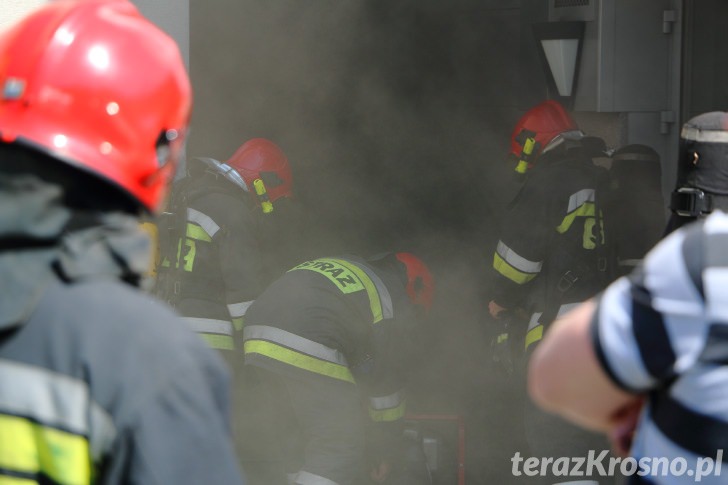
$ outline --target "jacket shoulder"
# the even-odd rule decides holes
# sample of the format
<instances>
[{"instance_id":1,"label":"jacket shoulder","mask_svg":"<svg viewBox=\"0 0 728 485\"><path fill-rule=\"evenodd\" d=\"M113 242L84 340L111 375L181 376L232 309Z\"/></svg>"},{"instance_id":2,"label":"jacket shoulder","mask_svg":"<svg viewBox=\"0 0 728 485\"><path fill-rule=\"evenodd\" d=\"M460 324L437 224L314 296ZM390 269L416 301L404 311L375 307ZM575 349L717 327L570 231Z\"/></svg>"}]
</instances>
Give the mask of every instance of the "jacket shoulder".
<instances>
[{"instance_id":1,"label":"jacket shoulder","mask_svg":"<svg viewBox=\"0 0 728 485\"><path fill-rule=\"evenodd\" d=\"M160 356L181 365L187 354L193 360L195 354L202 354L205 349L198 336L188 329L184 322L171 308L138 289L111 279L105 280L98 279L68 284L55 285L44 295L33 318L45 319L51 332L67 332L66 339L73 338L88 345L107 349L109 358L119 353L119 359L131 352L141 359L156 361ZM181 356L180 349L185 349Z\"/></svg>"}]
</instances>

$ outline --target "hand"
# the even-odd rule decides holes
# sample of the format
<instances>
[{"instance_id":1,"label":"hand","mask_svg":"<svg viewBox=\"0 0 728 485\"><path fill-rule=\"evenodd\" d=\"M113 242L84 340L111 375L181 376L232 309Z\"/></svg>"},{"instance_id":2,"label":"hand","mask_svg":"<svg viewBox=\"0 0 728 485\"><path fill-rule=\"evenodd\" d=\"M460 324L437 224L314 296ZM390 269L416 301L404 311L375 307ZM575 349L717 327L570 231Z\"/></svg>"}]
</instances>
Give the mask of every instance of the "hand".
<instances>
[{"instance_id":1,"label":"hand","mask_svg":"<svg viewBox=\"0 0 728 485\"><path fill-rule=\"evenodd\" d=\"M377 483L384 483L389 475L391 471L391 464L385 461L381 461L378 465L372 468L370 472L370 476L371 480Z\"/></svg>"},{"instance_id":2,"label":"hand","mask_svg":"<svg viewBox=\"0 0 728 485\"><path fill-rule=\"evenodd\" d=\"M498 316L503 312L507 310L506 308L501 306L493 300L491 300L488 304L488 308L489 312L493 318L497 319L501 317Z\"/></svg>"},{"instance_id":3,"label":"hand","mask_svg":"<svg viewBox=\"0 0 728 485\"><path fill-rule=\"evenodd\" d=\"M630 451L635 432L644 403L644 397L639 397L621 409L615 414L613 427L608 433L608 438L611 444L613 452L616 456L626 457L630 455Z\"/></svg>"}]
</instances>

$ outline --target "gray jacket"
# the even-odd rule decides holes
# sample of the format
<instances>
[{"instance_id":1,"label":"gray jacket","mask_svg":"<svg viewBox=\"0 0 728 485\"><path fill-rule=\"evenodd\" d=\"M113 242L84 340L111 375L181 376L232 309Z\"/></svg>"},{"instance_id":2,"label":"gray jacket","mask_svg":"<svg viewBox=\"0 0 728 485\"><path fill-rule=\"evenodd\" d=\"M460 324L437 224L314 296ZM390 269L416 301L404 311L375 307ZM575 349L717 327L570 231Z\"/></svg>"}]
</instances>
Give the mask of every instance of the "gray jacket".
<instances>
[{"instance_id":1,"label":"gray jacket","mask_svg":"<svg viewBox=\"0 0 728 485\"><path fill-rule=\"evenodd\" d=\"M157 484L244 484L232 447L228 424L228 375L219 357L172 312L135 287L147 266L148 244L135 219L120 214L86 215L96 223L83 222L60 203L61 190L35 178L0 178L0 380L0 474L50 483Z\"/></svg>"}]
</instances>

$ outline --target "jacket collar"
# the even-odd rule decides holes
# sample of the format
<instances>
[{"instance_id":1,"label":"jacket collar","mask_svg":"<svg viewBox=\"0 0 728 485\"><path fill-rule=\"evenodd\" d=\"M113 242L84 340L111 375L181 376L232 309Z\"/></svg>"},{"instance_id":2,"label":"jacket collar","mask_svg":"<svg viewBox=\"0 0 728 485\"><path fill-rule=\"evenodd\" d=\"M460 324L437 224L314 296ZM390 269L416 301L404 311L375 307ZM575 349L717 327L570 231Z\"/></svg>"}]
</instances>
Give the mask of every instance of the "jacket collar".
<instances>
[{"instance_id":1,"label":"jacket collar","mask_svg":"<svg viewBox=\"0 0 728 485\"><path fill-rule=\"evenodd\" d=\"M115 278L138 286L150 262L151 253L149 237L140 229L136 218L121 213L84 214L85 223L79 229L71 229L79 215L62 204L63 189L30 176L4 176L0 177L0 282L0 330L22 325L30 316L47 286L55 281L74 282L101 276Z\"/></svg>"}]
</instances>

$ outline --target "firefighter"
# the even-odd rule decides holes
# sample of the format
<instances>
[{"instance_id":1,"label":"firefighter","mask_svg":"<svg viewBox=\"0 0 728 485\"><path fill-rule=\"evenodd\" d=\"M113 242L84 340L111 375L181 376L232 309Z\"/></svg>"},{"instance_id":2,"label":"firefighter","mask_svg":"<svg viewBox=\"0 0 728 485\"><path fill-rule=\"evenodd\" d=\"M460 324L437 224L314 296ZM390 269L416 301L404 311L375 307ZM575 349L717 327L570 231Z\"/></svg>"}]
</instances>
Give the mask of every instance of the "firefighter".
<instances>
[{"instance_id":1,"label":"firefighter","mask_svg":"<svg viewBox=\"0 0 728 485\"><path fill-rule=\"evenodd\" d=\"M243 143L225 163L208 157L189 160L187 176L175 184L167 215L160 219L160 260L157 278L157 293L180 311L194 331L198 332L210 346L220 351L233 373L233 432L238 457L252 485L276 483L268 475L268 458L273 452L274 442L247 437L260 435L259 420L249 419L260 398L256 378L244 369L239 334L243 327L246 311L255 299L270 282L295 264L297 255L306 246L297 230L303 218L298 204L294 202L292 172L287 158L282 149L268 139L254 138Z\"/></svg>"},{"instance_id":2,"label":"firefighter","mask_svg":"<svg viewBox=\"0 0 728 485\"><path fill-rule=\"evenodd\" d=\"M352 485L367 477L367 469L375 481L384 482L401 461L403 443L404 380L422 356L423 320L435 296L433 277L423 262L411 253L391 253L366 260L356 257L324 258L308 261L296 266L275 282L254 302L248 313L244 336L245 363L255 370L268 393L267 410L276 414L266 432L285 436L282 455L290 484L303 485L313 484ZM369 395L369 419L359 399Z\"/></svg>"},{"instance_id":3,"label":"firefighter","mask_svg":"<svg viewBox=\"0 0 728 485\"><path fill-rule=\"evenodd\" d=\"M211 347L221 350L234 367L235 331L241 330L246 311L256 297L278 273L283 273L286 262L292 264L291 251L279 250L286 244L291 244L291 238L279 235L274 241L272 228L286 226L280 222L292 210L293 186L292 173L286 156L278 146L266 139L256 138L245 142L226 163L210 158L191 159L188 163L188 175L175 185L168 213L159 221L160 257L157 279L158 294L181 312L192 328L204 338Z\"/></svg>"},{"instance_id":4,"label":"firefighter","mask_svg":"<svg viewBox=\"0 0 728 485\"><path fill-rule=\"evenodd\" d=\"M0 229L0 380L0 483L104 484L141 483L157 484L244 483L231 446L228 422L228 375L222 360L181 324L172 311L136 288L150 258L149 241L138 225L140 212L158 212L184 146L191 106L191 88L182 58L174 41L146 19L126 0L61 1L46 4L0 33Z\"/></svg>"},{"instance_id":5,"label":"firefighter","mask_svg":"<svg viewBox=\"0 0 728 485\"><path fill-rule=\"evenodd\" d=\"M602 205L608 182L606 169L595 165L593 158L607 155L603 140L585 136L562 106L554 101L545 101L530 109L518 122L512 134L511 153L516 158L516 171L524 176L523 186L504 214L497 245L492 258L492 287L488 310L495 321L512 322L507 334L523 337L510 345L519 346L526 360L541 338L545 326L574 305L592 295L608 284L608 257ZM586 456L589 449L598 449L603 444L577 428L550 417L535 407L526 399L524 421L526 440L534 456ZM512 317L520 313L528 319L513 321Z\"/></svg>"},{"instance_id":6,"label":"firefighter","mask_svg":"<svg viewBox=\"0 0 728 485\"><path fill-rule=\"evenodd\" d=\"M671 201L672 216L667 229L669 234L650 251L636 270L613 283L602 293L556 323L536 355L529 371L529 390L541 405L582 425L606 433L619 453L640 460L656 456L671 462L682 460L691 471L688 476L657 468L656 462L640 475L630 477L630 483L674 484L701 481L705 483L726 483L726 473L721 473L721 463L728 426L721 401L728 391L725 379L726 365L725 353L726 291L725 276L728 220L728 113L716 111L699 115L684 123L681 134L677 186ZM711 463L709 472L701 463Z\"/></svg>"},{"instance_id":7,"label":"firefighter","mask_svg":"<svg viewBox=\"0 0 728 485\"><path fill-rule=\"evenodd\" d=\"M680 157L678 167L676 189L672 192L670 205L671 215L665 233L669 233L685 224L704 218L714 210L720 209L728 213L728 166L725 161L725 148L728 144L728 112L714 111L695 116L683 125L680 138Z\"/></svg>"}]
</instances>

